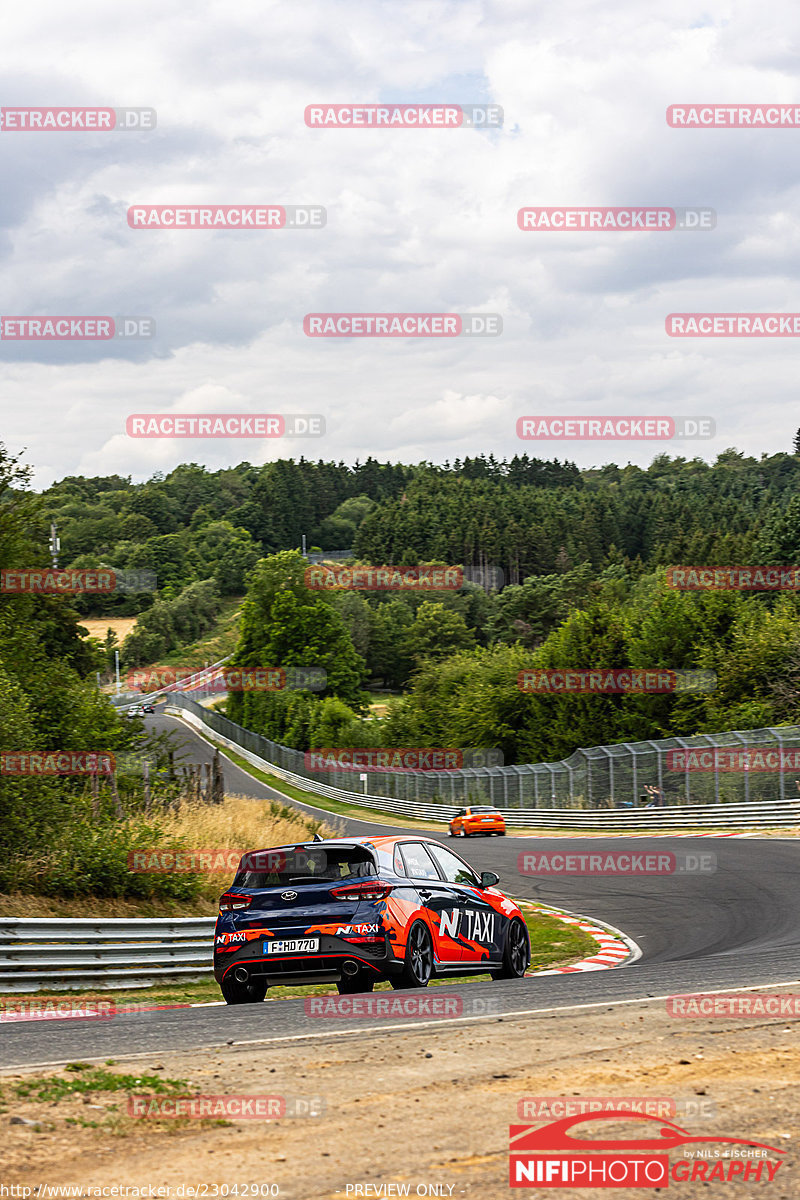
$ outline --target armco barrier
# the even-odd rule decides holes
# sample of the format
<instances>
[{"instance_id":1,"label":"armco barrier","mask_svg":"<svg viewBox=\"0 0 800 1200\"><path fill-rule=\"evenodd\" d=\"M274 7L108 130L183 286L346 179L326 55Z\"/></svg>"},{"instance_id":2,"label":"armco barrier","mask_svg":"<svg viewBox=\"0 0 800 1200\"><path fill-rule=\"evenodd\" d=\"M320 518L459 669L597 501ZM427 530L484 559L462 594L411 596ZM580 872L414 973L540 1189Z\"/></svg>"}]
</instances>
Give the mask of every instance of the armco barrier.
<instances>
[{"instance_id":1,"label":"armco barrier","mask_svg":"<svg viewBox=\"0 0 800 1200\"><path fill-rule=\"evenodd\" d=\"M215 917L206 918L132 919L0 918L0 994L48 990L128 988L148 987L160 979L192 981L206 979L212 975L213 934Z\"/></svg>"},{"instance_id":2,"label":"armco barrier","mask_svg":"<svg viewBox=\"0 0 800 1200\"><path fill-rule=\"evenodd\" d=\"M800 824L800 797L793 799L744 804L706 804L620 810L598 810L570 808L530 808L501 806L508 828L602 829L611 832L704 828L725 829L791 826ZM218 731L222 722L230 734L240 730L243 741L258 737L216 713L212 713L184 697L174 697L180 703L166 707L165 711L183 719L217 744L231 749L252 765L302 789L324 797L390 814L401 815L425 821L447 823L456 812L459 806L359 793L336 788L290 771L258 755L234 738Z\"/></svg>"}]
</instances>

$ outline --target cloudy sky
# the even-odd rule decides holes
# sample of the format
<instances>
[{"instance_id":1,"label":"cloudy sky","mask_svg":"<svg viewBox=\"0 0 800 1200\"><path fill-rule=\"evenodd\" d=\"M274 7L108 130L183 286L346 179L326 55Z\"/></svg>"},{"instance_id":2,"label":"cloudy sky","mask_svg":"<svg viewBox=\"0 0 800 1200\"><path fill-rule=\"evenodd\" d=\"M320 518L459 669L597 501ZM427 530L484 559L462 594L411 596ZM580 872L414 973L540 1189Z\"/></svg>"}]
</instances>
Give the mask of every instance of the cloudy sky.
<instances>
[{"instance_id":1,"label":"cloudy sky","mask_svg":"<svg viewBox=\"0 0 800 1200\"><path fill-rule=\"evenodd\" d=\"M0 340L1 439L35 467L38 487L66 474L130 473L136 481L187 460L218 467L285 456L439 461L481 452L568 457L583 465L610 461L647 463L659 450L711 458L730 445L755 455L789 449L800 419L796 396L798 338L669 338L664 325L668 312L800 312L800 128L680 130L668 127L664 110L672 103L798 102L800 12L790 4L680 3L649 11L639 0L532 5L529 1L331 0L286 6L256 0L144 0L114 7L102 0L26 0L0 17L3 106L150 106L158 113L151 132L0 132L0 315L149 315L158 329L150 341L104 344ZM124 432L127 415L137 413L322 413L327 436L312 440L133 440ZM711 441L521 443L515 420L526 415L705 415L717 421ZM310 339L302 318L312 312L499 313L504 333L495 339ZM311 129L303 123L306 105L350 102L500 104L505 118L501 129ZM717 228L702 232L520 232L518 208L560 205L711 206ZM140 230L127 227L129 205L200 204L322 204L328 224L313 230Z\"/></svg>"}]
</instances>

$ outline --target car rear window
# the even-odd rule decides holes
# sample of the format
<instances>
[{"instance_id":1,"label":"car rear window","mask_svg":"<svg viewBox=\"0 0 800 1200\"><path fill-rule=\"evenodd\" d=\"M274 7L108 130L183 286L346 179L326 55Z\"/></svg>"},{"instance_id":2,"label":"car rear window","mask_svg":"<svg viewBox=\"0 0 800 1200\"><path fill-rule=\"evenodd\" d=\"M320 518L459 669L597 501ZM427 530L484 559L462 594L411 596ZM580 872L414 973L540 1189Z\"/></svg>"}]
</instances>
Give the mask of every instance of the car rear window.
<instances>
[{"instance_id":1,"label":"car rear window","mask_svg":"<svg viewBox=\"0 0 800 1200\"><path fill-rule=\"evenodd\" d=\"M280 887L301 882L348 880L377 874L376 865L369 851L363 847L329 847L314 847L254 852L243 859L232 886L254 888Z\"/></svg>"}]
</instances>

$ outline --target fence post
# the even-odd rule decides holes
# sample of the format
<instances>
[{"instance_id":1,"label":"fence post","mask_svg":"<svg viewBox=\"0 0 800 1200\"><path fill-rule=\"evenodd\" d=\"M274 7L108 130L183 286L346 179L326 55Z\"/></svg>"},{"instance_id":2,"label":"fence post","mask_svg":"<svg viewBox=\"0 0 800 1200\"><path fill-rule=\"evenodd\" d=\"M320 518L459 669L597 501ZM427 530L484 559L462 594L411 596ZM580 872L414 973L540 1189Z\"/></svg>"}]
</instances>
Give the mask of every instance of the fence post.
<instances>
[{"instance_id":1,"label":"fence post","mask_svg":"<svg viewBox=\"0 0 800 1200\"><path fill-rule=\"evenodd\" d=\"M719 764L716 744L713 748L714 758L715 793L715 802L718 806L720 802L720 794L719 787L720 789L719 776Z\"/></svg>"},{"instance_id":2,"label":"fence post","mask_svg":"<svg viewBox=\"0 0 800 1200\"><path fill-rule=\"evenodd\" d=\"M638 785L637 758L634 750L631 744L627 743L623 743L632 759L632 782L633 786L632 807L636 809L639 805L638 798Z\"/></svg>"}]
</instances>

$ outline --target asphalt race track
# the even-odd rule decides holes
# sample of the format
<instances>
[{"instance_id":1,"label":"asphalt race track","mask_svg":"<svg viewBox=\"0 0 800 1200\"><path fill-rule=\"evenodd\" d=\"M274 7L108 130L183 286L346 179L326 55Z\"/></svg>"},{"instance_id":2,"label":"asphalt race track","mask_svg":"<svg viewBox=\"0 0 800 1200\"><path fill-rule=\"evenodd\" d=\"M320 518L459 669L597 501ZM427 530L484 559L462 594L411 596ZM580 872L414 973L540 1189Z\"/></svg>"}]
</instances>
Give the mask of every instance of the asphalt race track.
<instances>
[{"instance_id":1,"label":"asphalt race track","mask_svg":"<svg viewBox=\"0 0 800 1200\"><path fill-rule=\"evenodd\" d=\"M447 992L490 1001L493 1016L609 1003L682 993L800 982L800 839L696 838L507 838L474 839L457 843L458 851L478 869L496 870L507 893L548 903L616 925L639 944L643 957L628 968L448 987ZM330 1035L330 1023L305 1015L302 998L251 1006L211 1006L120 1015L109 1021L53 1021L8 1023L0 1027L0 1069L206 1047ZM568 850L579 853L613 849L713 853L718 857L715 873L678 876L578 877L521 875L516 866L523 850ZM178 719L158 716L147 719L158 728L176 731L194 762L209 761L214 750ZM262 797L286 798L226 761L226 790ZM392 826L332 817L346 834L392 832ZM337 1036L387 1024L379 1019L338 1020Z\"/></svg>"}]
</instances>

